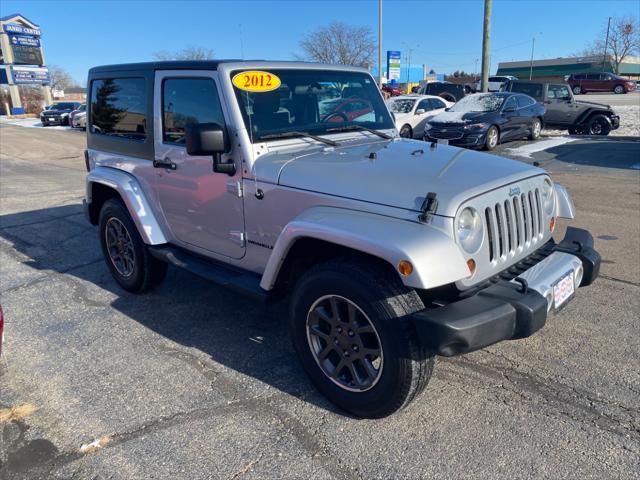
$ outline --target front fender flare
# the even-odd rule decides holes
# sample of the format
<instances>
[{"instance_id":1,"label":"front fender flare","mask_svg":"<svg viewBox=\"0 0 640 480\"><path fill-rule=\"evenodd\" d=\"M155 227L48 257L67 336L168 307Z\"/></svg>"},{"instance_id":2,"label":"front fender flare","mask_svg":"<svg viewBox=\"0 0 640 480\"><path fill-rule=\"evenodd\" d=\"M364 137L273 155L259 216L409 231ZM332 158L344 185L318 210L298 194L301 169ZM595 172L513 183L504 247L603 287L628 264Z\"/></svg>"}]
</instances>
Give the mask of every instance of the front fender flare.
<instances>
[{"instance_id":1,"label":"front fender flare","mask_svg":"<svg viewBox=\"0 0 640 480\"><path fill-rule=\"evenodd\" d=\"M344 246L385 260L397 270L398 263L402 260L409 260L413 265L415 270L408 276L399 276L407 287L427 289L447 284L468 277L470 273L465 260L452 238L433 226L370 213L332 207L314 207L299 215L284 227L277 240L267 264L260 284L263 289L270 290L274 288L278 275L288 253L297 240L304 238L312 238Z\"/></svg>"},{"instance_id":2,"label":"front fender flare","mask_svg":"<svg viewBox=\"0 0 640 480\"><path fill-rule=\"evenodd\" d=\"M168 243L166 236L162 230L158 221L151 208L140 184L135 177L124 171L108 167L98 166L88 173L86 181L86 198L88 203L92 203L93 184L101 184L113 189L119 194L130 214L145 244L154 245Z\"/></svg>"}]
</instances>

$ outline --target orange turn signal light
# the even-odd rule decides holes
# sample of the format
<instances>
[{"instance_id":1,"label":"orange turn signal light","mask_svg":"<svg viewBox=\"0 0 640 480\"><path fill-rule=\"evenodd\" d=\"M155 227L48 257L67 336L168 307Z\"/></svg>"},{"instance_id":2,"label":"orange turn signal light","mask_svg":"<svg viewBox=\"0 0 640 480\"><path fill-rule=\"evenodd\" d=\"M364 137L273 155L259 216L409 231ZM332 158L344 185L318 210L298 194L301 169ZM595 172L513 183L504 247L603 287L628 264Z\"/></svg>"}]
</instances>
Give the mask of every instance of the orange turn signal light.
<instances>
[{"instance_id":1,"label":"orange turn signal light","mask_svg":"<svg viewBox=\"0 0 640 480\"><path fill-rule=\"evenodd\" d=\"M475 260L471 258L472 259L467 260L467 265L471 275L473 275L475 272L476 268L476 264Z\"/></svg>"},{"instance_id":2,"label":"orange turn signal light","mask_svg":"<svg viewBox=\"0 0 640 480\"><path fill-rule=\"evenodd\" d=\"M553 233L555 229L555 219L553 216L550 220L549 227L550 232Z\"/></svg>"},{"instance_id":3,"label":"orange turn signal light","mask_svg":"<svg viewBox=\"0 0 640 480\"><path fill-rule=\"evenodd\" d=\"M410 276L413 271L413 266L410 261L405 260L403 260L399 262L398 266L398 270L401 275L406 276Z\"/></svg>"}]
</instances>

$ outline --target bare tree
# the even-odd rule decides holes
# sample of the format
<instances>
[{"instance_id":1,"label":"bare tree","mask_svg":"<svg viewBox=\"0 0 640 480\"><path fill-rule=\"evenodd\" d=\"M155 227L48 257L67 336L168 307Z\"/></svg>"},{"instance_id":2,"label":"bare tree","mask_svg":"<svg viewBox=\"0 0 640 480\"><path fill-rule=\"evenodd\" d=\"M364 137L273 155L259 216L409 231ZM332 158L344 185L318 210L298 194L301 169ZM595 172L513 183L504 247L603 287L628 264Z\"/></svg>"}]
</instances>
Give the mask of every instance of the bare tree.
<instances>
[{"instance_id":1,"label":"bare tree","mask_svg":"<svg viewBox=\"0 0 640 480\"><path fill-rule=\"evenodd\" d=\"M214 58L214 52L213 50L195 46L189 46L181 50L170 52L172 51L159 51L154 53L153 55L156 60L210 60Z\"/></svg>"},{"instance_id":2,"label":"bare tree","mask_svg":"<svg viewBox=\"0 0 640 480\"><path fill-rule=\"evenodd\" d=\"M300 42L300 47L305 53L298 58L306 60L328 63L361 66L367 66L375 63L375 55L377 46L371 30L367 27L348 25L341 22L333 22L327 26L323 27L306 35Z\"/></svg>"},{"instance_id":3,"label":"bare tree","mask_svg":"<svg viewBox=\"0 0 640 480\"><path fill-rule=\"evenodd\" d=\"M77 87L80 85L72 77L67 71L56 65L49 65L50 84L53 89L62 90L73 87Z\"/></svg>"},{"instance_id":4,"label":"bare tree","mask_svg":"<svg viewBox=\"0 0 640 480\"><path fill-rule=\"evenodd\" d=\"M626 57L636 54L640 51L640 26L638 22L638 18L630 14L625 16L613 18L609 33L608 42L606 42L606 25L599 38L592 42L581 54L585 56L604 56L605 52L611 56L613 69L617 75L620 71L620 66Z\"/></svg>"}]
</instances>

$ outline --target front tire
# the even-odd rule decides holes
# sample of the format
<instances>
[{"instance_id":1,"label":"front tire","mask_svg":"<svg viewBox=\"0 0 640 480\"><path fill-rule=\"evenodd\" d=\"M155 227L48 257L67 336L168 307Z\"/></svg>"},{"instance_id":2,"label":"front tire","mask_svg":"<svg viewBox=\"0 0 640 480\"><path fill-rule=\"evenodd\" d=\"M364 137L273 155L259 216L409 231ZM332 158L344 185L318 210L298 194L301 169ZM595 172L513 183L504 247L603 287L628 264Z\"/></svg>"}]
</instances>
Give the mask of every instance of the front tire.
<instances>
[{"instance_id":1,"label":"front tire","mask_svg":"<svg viewBox=\"0 0 640 480\"><path fill-rule=\"evenodd\" d=\"M529 140L537 140L540 136L542 126L541 119L537 118L533 120L531 127L531 131L529 136Z\"/></svg>"},{"instance_id":2,"label":"front tire","mask_svg":"<svg viewBox=\"0 0 640 480\"><path fill-rule=\"evenodd\" d=\"M611 130L612 125L610 120L607 116L600 114L596 114L589 118L587 125L587 134L592 135L598 135L605 136L609 134Z\"/></svg>"},{"instance_id":3,"label":"front tire","mask_svg":"<svg viewBox=\"0 0 640 480\"><path fill-rule=\"evenodd\" d=\"M290 330L294 346L305 370L317 388L330 400L343 409L359 417L374 418L384 417L407 406L425 387L432 373L434 362L433 356L419 345L408 315L424 308L416 292L403 286L394 271L371 261L345 258L319 264L306 273L298 282L293 292L290 309Z\"/></svg>"},{"instance_id":4,"label":"front tire","mask_svg":"<svg viewBox=\"0 0 640 480\"><path fill-rule=\"evenodd\" d=\"M616 85L613 90L615 94L624 94L625 92L625 90L623 86L621 85Z\"/></svg>"},{"instance_id":5,"label":"front tire","mask_svg":"<svg viewBox=\"0 0 640 480\"><path fill-rule=\"evenodd\" d=\"M491 126L487 132L485 137L485 141L484 150L490 151L495 149L499 142L499 132L496 126Z\"/></svg>"},{"instance_id":6,"label":"front tire","mask_svg":"<svg viewBox=\"0 0 640 480\"><path fill-rule=\"evenodd\" d=\"M411 128L410 125L404 125L401 129L399 133L400 137L405 138L411 138L413 137L413 133Z\"/></svg>"},{"instance_id":7,"label":"front tire","mask_svg":"<svg viewBox=\"0 0 640 480\"><path fill-rule=\"evenodd\" d=\"M112 198L105 202L101 210L99 220L99 232L101 245L105 261L115 280L124 290L135 293L141 293L159 284L164 280L167 270L167 264L151 256L125 206L120 199Z\"/></svg>"}]
</instances>

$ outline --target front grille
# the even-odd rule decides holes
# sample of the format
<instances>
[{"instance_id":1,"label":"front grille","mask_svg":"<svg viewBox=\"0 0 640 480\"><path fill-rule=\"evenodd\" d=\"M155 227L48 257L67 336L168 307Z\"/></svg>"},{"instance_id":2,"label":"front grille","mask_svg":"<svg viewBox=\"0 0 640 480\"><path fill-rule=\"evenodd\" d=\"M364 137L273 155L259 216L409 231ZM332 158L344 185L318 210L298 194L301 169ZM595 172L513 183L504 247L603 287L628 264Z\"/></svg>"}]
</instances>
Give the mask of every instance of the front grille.
<instances>
[{"instance_id":1,"label":"front grille","mask_svg":"<svg viewBox=\"0 0 640 480\"><path fill-rule=\"evenodd\" d=\"M543 216L539 188L535 188L516 195L490 206L486 207L484 211L484 220L487 233L489 262L496 262L523 249L528 250L531 245L536 243L544 237Z\"/></svg>"},{"instance_id":2,"label":"front grille","mask_svg":"<svg viewBox=\"0 0 640 480\"><path fill-rule=\"evenodd\" d=\"M428 136L438 139L458 139L463 137L464 133L463 128L455 127L448 127L436 126L434 125L428 132Z\"/></svg>"}]
</instances>

